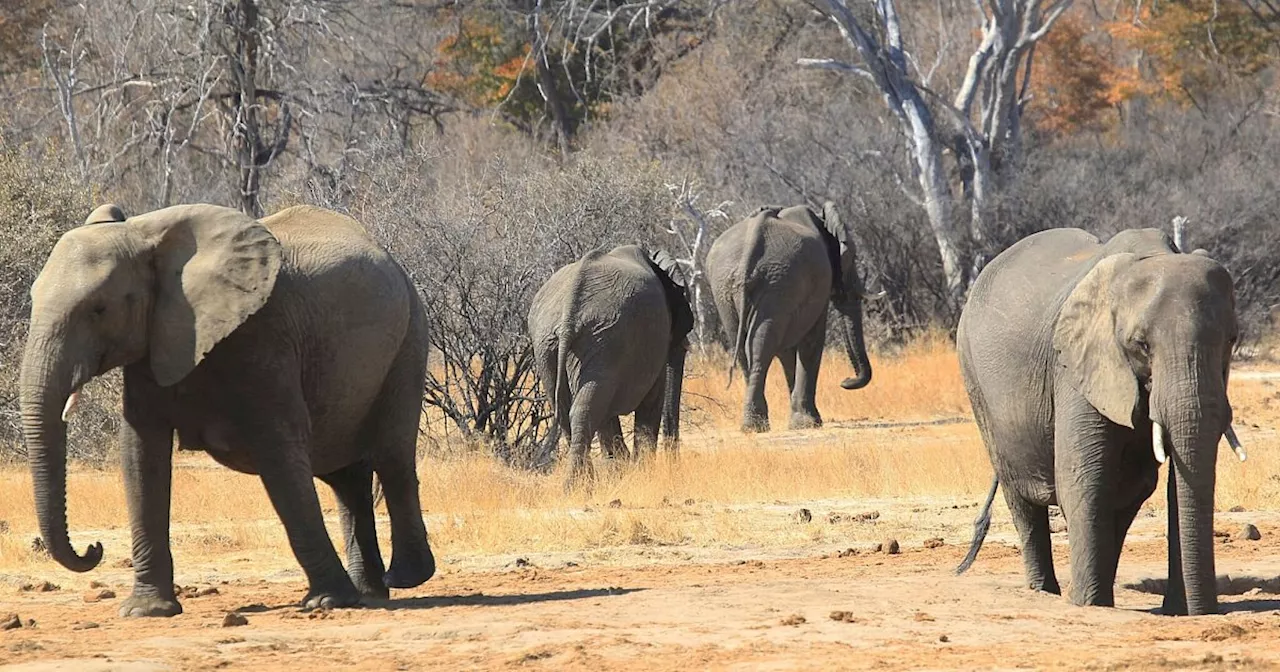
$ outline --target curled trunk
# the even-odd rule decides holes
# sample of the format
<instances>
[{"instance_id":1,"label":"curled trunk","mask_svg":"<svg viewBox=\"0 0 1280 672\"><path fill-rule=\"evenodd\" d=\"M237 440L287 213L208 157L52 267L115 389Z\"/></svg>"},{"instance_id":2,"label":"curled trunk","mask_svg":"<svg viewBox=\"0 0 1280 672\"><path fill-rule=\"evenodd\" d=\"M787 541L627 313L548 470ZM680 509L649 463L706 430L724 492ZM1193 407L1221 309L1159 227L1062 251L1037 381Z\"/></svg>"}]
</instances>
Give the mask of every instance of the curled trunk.
<instances>
[{"instance_id":1,"label":"curled trunk","mask_svg":"<svg viewBox=\"0 0 1280 672\"><path fill-rule=\"evenodd\" d=\"M837 306L837 312L841 315L842 337L846 353L855 372L855 377L843 379L841 387L848 390L856 390L867 386L872 379L872 370L866 350L862 321L862 308L860 299L855 298Z\"/></svg>"},{"instance_id":2,"label":"curled trunk","mask_svg":"<svg viewBox=\"0 0 1280 672\"><path fill-rule=\"evenodd\" d=\"M29 345L23 361L21 376L21 415L32 474L36 509L41 535L51 557L69 570L83 572L95 568L103 556L101 543L92 544L82 556L73 549L69 538L66 511L66 425L62 418L62 411L71 394L88 376L77 372L56 354L48 355L45 348Z\"/></svg>"}]
</instances>

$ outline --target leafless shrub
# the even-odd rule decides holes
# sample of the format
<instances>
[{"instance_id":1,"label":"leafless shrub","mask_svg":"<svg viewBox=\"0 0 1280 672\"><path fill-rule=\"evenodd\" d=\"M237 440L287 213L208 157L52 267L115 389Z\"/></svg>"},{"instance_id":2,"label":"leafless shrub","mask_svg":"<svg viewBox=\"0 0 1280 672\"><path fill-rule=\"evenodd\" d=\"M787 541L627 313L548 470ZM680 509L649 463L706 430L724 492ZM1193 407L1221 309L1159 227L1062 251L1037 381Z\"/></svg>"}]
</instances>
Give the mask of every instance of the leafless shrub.
<instances>
[{"instance_id":1,"label":"leafless shrub","mask_svg":"<svg viewBox=\"0 0 1280 672\"><path fill-rule=\"evenodd\" d=\"M535 365L525 323L532 296L553 271L595 247L631 243L652 244L662 235L671 215L671 202L654 168L616 157L581 152L563 166L548 158L521 137L502 136L503 153L469 152L445 139L421 144L402 154L397 151L364 167L352 202L340 204L371 229L406 268L422 291L431 331L432 357L426 389L426 403L446 420L431 432L446 443L480 445L512 463L528 464L547 427L551 411L537 385ZM484 134L470 141L487 142Z\"/></svg>"}]
</instances>

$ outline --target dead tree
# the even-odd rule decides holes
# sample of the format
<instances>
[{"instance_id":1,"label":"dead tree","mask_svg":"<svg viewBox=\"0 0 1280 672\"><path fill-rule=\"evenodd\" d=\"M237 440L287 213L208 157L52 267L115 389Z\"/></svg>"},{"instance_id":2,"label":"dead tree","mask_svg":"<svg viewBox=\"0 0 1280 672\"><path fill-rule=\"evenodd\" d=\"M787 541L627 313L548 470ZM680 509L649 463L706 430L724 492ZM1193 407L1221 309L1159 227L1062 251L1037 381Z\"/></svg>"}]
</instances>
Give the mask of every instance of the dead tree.
<instances>
[{"instance_id":1,"label":"dead tree","mask_svg":"<svg viewBox=\"0 0 1280 672\"><path fill-rule=\"evenodd\" d=\"M869 25L856 15L845 0L821 0L825 12L860 58L861 66L832 59L800 59L799 65L856 74L874 83L893 114L904 137L918 191L907 193L924 209L938 248L952 300L960 301L983 264L982 250L992 197L1002 175L1015 163L1021 149L1021 120L1026 104L1035 44L1046 35L1073 0L974 0L975 11L980 21L981 40L969 58L963 79L949 98L927 86L928 79L904 45L901 21L894 0L874 0L874 25ZM943 161L944 149L949 149L957 165L960 184L954 184ZM966 217L956 217L958 199L968 210ZM942 116L949 128L940 127L934 112Z\"/></svg>"}]
</instances>

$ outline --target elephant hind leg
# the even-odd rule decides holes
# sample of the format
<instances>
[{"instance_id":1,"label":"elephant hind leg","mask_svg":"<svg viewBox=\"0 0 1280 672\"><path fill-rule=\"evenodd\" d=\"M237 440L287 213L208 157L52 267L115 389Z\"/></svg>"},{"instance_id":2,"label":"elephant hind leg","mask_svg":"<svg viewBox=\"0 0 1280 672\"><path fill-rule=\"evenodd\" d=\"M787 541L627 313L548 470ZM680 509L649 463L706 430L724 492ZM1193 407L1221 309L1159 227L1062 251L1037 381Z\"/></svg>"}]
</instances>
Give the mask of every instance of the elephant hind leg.
<instances>
[{"instance_id":1,"label":"elephant hind leg","mask_svg":"<svg viewBox=\"0 0 1280 672\"><path fill-rule=\"evenodd\" d=\"M656 454L658 446L658 440L665 398L665 392L666 384L665 375L660 374L654 384L634 412L635 421L634 442L636 457L648 457Z\"/></svg>"},{"instance_id":2,"label":"elephant hind leg","mask_svg":"<svg viewBox=\"0 0 1280 672\"><path fill-rule=\"evenodd\" d=\"M826 319L825 314L816 326L809 332L795 350L797 373L795 379L795 384L791 386L791 414L790 425L792 429L803 429L821 427L823 420L816 406L816 391L826 334Z\"/></svg>"},{"instance_id":3,"label":"elephant hind leg","mask_svg":"<svg viewBox=\"0 0 1280 672\"><path fill-rule=\"evenodd\" d=\"M605 421L598 432L603 456L608 459L618 459L625 460L632 456L626 445L621 428L619 416L613 416Z\"/></svg>"},{"instance_id":4,"label":"elephant hind leg","mask_svg":"<svg viewBox=\"0 0 1280 672\"><path fill-rule=\"evenodd\" d=\"M1048 512L1048 507L1034 504L1024 499L1010 488L1005 487L1003 491L1015 527L1020 537L1027 584L1030 589L1055 594L1062 594L1054 569L1051 546Z\"/></svg>"},{"instance_id":5,"label":"elephant hind leg","mask_svg":"<svg viewBox=\"0 0 1280 672\"><path fill-rule=\"evenodd\" d=\"M389 591L382 581L385 569L377 541L372 492L372 467L368 461L363 460L331 473L318 477L331 487L338 501L340 517L345 540L347 571L356 587L364 596L377 599L389 598Z\"/></svg>"},{"instance_id":6,"label":"elephant hind leg","mask_svg":"<svg viewBox=\"0 0 1280 672\"><path fill-rule=\"evenodd\" d=\"M570 412L570 470L565 486L567 491L580 484L591 484L594 480L594 472L589 455L591 440L598 431L608 423L609 417L606 413L610 396L597 381L584 381L574 395Z\"/></svg>"},{"instance_id":7,"label":"elephant hind leg","mask_svg":"<svg viewBox=\"0 0 1280 672\"><path fill-rule=\"evenodd\" d=\"M391 563L382 580L387 587L399 589L417 587L434 576L436 566L422 514L416 465L416 450L427 352L406 346L392 364L378 398L370 411L362 438L382 487L391 524Z\"/></svg>"}]
</instances>

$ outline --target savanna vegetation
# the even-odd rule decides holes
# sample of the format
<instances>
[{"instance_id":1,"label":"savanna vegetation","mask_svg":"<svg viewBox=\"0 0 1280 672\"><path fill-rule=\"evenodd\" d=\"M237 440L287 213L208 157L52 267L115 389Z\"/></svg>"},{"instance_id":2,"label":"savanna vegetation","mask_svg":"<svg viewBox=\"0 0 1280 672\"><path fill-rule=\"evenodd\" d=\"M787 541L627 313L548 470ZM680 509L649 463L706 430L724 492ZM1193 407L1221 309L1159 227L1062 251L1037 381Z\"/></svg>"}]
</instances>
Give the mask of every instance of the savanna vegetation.
<instances>
[{"instance_id":1,"label":"savanna vegetation","mask_svg":"<svg viewBox=\"0 0 1280 672\"><path fill-rule=\"evenodd\" d=\"M868 307L868 335L878 353L877 388L893 384L889 356L955 323L967 287L983 263L1012 242L1044 227L1079 226L1105 236L1124 227L1186 225L1185 247L1204 247L1233 271L1244 331L1241 355L1265 352L1280 286L1280 10L1268 0L1195 0L1098 4L1066 0L930 1L752 0L191 0L37 0L0 6L0 329L0 451L20 455L15 382L28 309L26 290L56 238L101 202L115 202L132 214L182 202L211 202L262 215L302 201L347 212L366 224L412 273L428 303L434 345L423 446L438 455L467 445L518 466L545 431L548 409L538 393L523 323L530 297L551 271L597 245L639 242L671 251L695 279L713 235L764 204L837 202L854 232L868 285L888 298ZM100 461L110 450L116 388L110 377L91 386L70 441L77 458ZM719 380L718 328L704 289L694 374ZM719 382L688 386L691 408L723 402ZM868 391L846 415L892 416Z\"/></svg>"}]
</instances>

